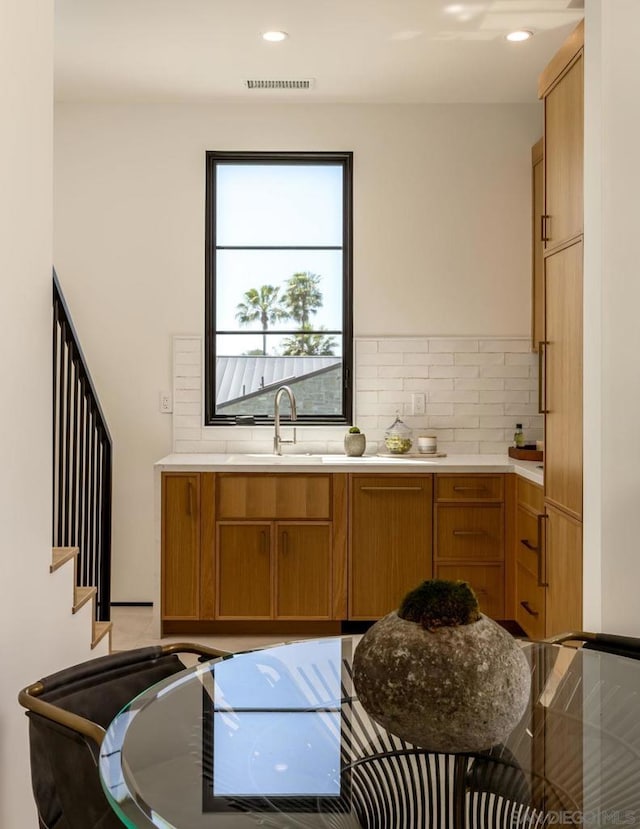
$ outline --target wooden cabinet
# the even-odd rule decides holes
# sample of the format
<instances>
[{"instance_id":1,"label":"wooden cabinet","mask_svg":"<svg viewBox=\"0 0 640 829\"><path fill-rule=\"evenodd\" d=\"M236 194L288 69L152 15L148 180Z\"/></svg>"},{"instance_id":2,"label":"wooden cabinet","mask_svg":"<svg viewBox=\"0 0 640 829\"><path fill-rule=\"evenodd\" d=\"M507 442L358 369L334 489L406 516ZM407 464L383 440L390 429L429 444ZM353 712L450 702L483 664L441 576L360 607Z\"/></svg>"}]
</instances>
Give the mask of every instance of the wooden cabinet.
<instances>
[{"instance_id":1,"label":"wooden cabinet","mask_svg":"<svg viewBox=\"0 0 640 829\"><path fill-rule=\"evenodd\" d=\"M328 523L307 524L299 523L222 523L218 524L218 539L217 618L226 620L241 619L331 619L331 529Z\"/></svg>"},{"instance_id":2,"label":"wooden cabinet","mask_svg":"<svg viewBox=\"0 0 640 829\"><path fill-rule=\"evenodd\" d=\"M432 476L353 475L351 483L349 593L349 618L366 620L377 619L397 608L404 594L432 576Z\"/></svg>"},{"instance_id":3,"label":"wooden cabinet","mask_svg":"<svg viewBox=\"0 0 640 829\"><path fill-rule=\"evenodd\" d=\"M583 232L583 179L584 85L582 48L554 80L544 94L545 118L544 151L545 177L545 203L544 244L546 250L551 250L567 241L575 238Z\"/></svg>"},{"instance_id":4,"label":"wooden cabinet","mask_svg":"<svg viewBox=\"0 0 640 829\"><path fill-rule=\"evenodd\" d=\"M445 579L461 579L467 581L476 592L482 613L497 619L505 619L505 536L504 475L455 475L437 474L434 525L434 563L435 577Z\"/></svg>"},{"instance_id":5,"label":"wooden cabinet","mask_svg":"<svg viewBox=\"0 0 640 829\"><path fill-rule=\"evenodd\" d=\"M544 340L544 270L543 266L544 246L542 239L544 207L544 142L542 138L532 147L532 323L531 327L532 335L532 350L538 351L540 342Z\"/></svg>"},{"instance_id":6,"label":"wooden cabinet","mask_svg":"<svg viewBox=\"0 0 640 829\"><path fill-rule=\"evenodd\" d=\"M162 516L161 569L162 575L161 586L163 619L190 620L199 618L200 564L200 478L199 474L171 473L162 476Z\"/></svg>"},{"instance_id":7,"label":"wooden cabinet","mask_svg":"<svg viewBox=\"0 0 640 829\"><path fill-rule=\"evenodd\" d=\"M516 620L530 638L539 639L567 631L581 628L582 612L582 526L580 522L563 511L544 504L542 489L519 478L516 526L517 599Z\"/></svg>"},{"instance_id":8,"label":"wooden cabinet","mask_svg":"<svg viewBox=\"0 0 640 829\"><path fill-rule=\"evenodd\" d=\"M516 571L516 620L529 637L536 639L544 638L546 634L546 594L544 577L545 534L544 529L544 496L542 488L520 478L516 481L517 495L515 545Z\"/></svg>"},{"instance_id":9,"label":"wooden cabinet","mask_svg":"<svg viewBox=\"0 0 640 829\"><path fill-rule=\"evenodd\" d=\"M165 632L180 632L184 629L170 623L193 621L212 623L247 620L266 621L319 621L346 618L346 475L313 474L203 473L164 473L162 477L162 619Z\"/></svg>"},{"instance_id":10,"label":"wooden cabinet","mask_svg":"<svg viewBox=\"0 0 640 829\"><path fill-rule=\"evenodd\" d=\"M230 619L270 619L272 615L271 552L271 524L225 524L218 527L217 618Z\"/></svg>"},{"instance_id":11,"label":"wooden cabinet","mask_svg":"<svg viewBox=\"0 0 640 829\"><path fill-rule=\"evenodd\" d=\"M546 592L546 635L550 636L563 632L582 628L582 523L563 512L547 505L546 510L545 570Z\"/></svg>"},{"instance_id":12,"label":"wooden cabinet","mask_svg":"<svg viewBox=\"0 0 640 829\"><path fill-rule=\"evenodd\" d=\"M332 617L332 476L327 474L247 474L221 473L217 477L218 576L216 586L217 619L328 620Z\"/></svg>"},{"instance_id":13,"label":"wooden cabinet","mask_svg":"<svg viewBox=\"0 0 640 829\"><path fill-rule=\"evenodd\" d=\"M331 619L331 541L330 526L326 524L288 524L278 524L276 532L275 593L275 619L296 618Z\"/></svg>"},{"instance_id":14,"label":"wooden cabinet","mask_svg":"<svg viewBox=\"0 0 640 829\"><path fill-rule=\"evenodd\" d=\"M579 519L582 514L582 243L579 241L545 258L546 326L544 406L545 410L545 494L548 502L565 509Z\"/></svg>"},{"instance_id":15,"label":"wooden cabinet","mask_svg":"<svg viewBox=\"0 0 640 829\"><path fill-rule=\"evenodd\" d=\"M546 635L557 634L568 628L582 626L582 529L580 523L582 516L583 437L582 433L583 265L583 84L584 26L582 22L570 35L539 78L539 94L545 106L544 144L544 190L545 196L544 249L544 287L545 321L542 406L545 416L545 519L545 537L541 544L544 562L542 579L547 585L544 589L544 629ZM532 597L528 605L541 615L542 610L534 606L534 584L529 584L528 590ZM539 615L528 620L530 626L540 628L543 623ZM526 572L519 582L526 585ZM531 572L521 560L518 565Z\"/></svg>"}]
</instances>

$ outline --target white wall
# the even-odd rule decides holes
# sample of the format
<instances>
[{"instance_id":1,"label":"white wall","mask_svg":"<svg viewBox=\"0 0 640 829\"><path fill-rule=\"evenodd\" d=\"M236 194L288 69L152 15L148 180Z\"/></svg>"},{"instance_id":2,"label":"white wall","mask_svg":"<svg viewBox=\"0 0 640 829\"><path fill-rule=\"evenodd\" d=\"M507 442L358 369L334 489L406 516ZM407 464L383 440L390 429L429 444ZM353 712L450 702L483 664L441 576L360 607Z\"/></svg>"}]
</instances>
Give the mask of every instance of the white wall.
<instances>
[{"instance_id":1,"label":"white wall","mask_svg":"<svg viewBox=\"0 0 640 829\"><path fill-rule=\"evenodd\" d=\"M636 36L640 28L640 4L635 0L587 0L585 53L587 57L586 133L585 290L585 551L592 568L585 575L585 598L595 597L593 606L586 605L585 622L609 631L640 635L637 588L640 581L639 529L636 518L640 501L640 470L635 436L640 420L640 328L637 323L640 298L637 245L640 181L640 99L637 92L640 69Z\"/></svg>"},{"instance_id":2,"label":"white wall","mask_svg":"<svg viewBox=\"0 0 640 829\"><path fill-rule=\"evenodd\" d=\"M2 462L0 466L0 650L3 659L0 674L0 826L7 829L27 829L37 824L28 763L27 721L16 700L19 689L35 679L88 657L92 624L84 611L72 618L72 571L65 568L50 576L51 548L51 305L52 217L52 104L53 0L21 0L3 5L0 38L0 248L2 258L0 348Z\"/></svg>"},{"instance_id":3,"label":"white wall","mask_svg":"<svg viewBox=\"0 0 640 829\"><path fill-rule=\"evenodd\" d=\"M206 149L325 149L354 151L355 331L357 336L415 335L527 336L530 317L530 146L541 135L541 113L539 105L310 106L290 105L217 106L60 104L56 109L55 148L55 260L114 438L114 600L150 600L150 576L156 554L153 537L153 462L171 450L170 418L158 412L158 390L171 387L171 334L202 334L204 282L204 162Z\"/></svg>"}]
</instances>

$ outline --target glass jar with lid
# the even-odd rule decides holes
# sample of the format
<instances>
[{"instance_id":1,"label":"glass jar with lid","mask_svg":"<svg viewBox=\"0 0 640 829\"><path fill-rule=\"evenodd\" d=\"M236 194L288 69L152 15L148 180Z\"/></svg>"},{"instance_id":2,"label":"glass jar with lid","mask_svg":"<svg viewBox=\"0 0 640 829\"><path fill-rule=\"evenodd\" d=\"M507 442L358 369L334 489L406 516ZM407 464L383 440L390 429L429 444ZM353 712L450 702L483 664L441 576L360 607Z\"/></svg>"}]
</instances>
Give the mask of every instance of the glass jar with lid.
<instances>
[{"instance_id":1,"label":"glass jar with lid","mask_svg":"<svg viewBox=\"0 0 640 829\"><path fill-rule=\"evenodd\" d=\"M412 446L412 430L397 415L395 421L385 432L384 442L387 449L391 454L403 454L408 452Z\"/></svg>"}]
</instances>

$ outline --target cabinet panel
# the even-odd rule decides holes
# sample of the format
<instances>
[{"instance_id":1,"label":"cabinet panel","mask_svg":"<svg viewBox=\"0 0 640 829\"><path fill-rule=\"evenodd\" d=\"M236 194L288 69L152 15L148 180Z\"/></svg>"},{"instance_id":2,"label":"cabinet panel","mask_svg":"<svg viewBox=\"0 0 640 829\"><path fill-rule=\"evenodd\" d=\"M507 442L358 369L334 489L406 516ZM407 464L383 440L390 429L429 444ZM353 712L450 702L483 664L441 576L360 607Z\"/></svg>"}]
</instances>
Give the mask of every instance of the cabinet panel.
<instances>
[{"instance_id":1,"label":"cabinet panel","mask_svg":"<svg viewBox=\"0 0 640 829\"><path fill-rule=\"evenodd\" d=\"M267 524L225 524L218 526L218 549L217 614L218 618L270 618L272 589L271 578L271 526Z\"/></svg>"},{"instance_id":2,"label":"cabinet panel","mask_svg":"<svg viewBox=\"0 0 640 829\"><path fill-rule=\"evenodd\" d=\"M580 54L577 59L545 97L545 210L547 217L545 246L547 250L582 233L583 229L583 169L584 95L583 60Z\"/></svg>"},{"instance_id":3,"label":"cabinet panel","mask_svg":"<svg viewBox=\"0 0 640 829\"><path fill-rule=\"evenodd\" d=\"M502 506L458 506L438 505L436 512L436 540L435 553L437 559L480 560L499 560L504 558L504 520Z\"/></svg>"},{"instance_id":4,"label":"cabinet panel","mask_svg":"<svg viewBox=\"0 0 640 829\"><path fill-rule=\"evenodd\" d=\"M277 528L276 579L276 618L302 618L331 619L331 525L299 524L279 524Z\"/></svg>"},{"instance_id":5,"label":"cabinet panel","mask_svg":"<svg viewBox=\"0 0 640 829\"><path fill-rule=\"evenodd\" d=\"M582 626L582 524L564 513L547 505L545 570L548 586L546 590L546 635L549 636L572 630L580 630Z\"/></svg>"},{"instance_id":6,"label":"cabinet panel","mask_svg":"<svg viewBox=\"0 0 640 829\"><path fill-rule=\"evenodd\" d=\"M316 474L304 475L291 475L284 473L275 473L270 475L260 474L222 474L218 475L217 493L218 499L217 512L219 520L236 519L329 519L331 515L331 479L329 475Z\"/></svg>"},{"instance_id":7,"label":"cabinet panel","mask_svg":"<svg viewBox=\"0 0 640 829\"><path fill-rule=\"evenodd\" d=\"M504 483L502 475L449 475L437 474L436 479L436 501L456 501L460 502L483 501L502 501L504 496Z\"/></svg>"},{"instance_id":8,"label":"cabinet panel","mask_svg":"<svg viewBox=\"0 0 640 829\"><path fill-rule=\"evenodd\" d=\"M437 578L449 580L462 580L468 582L475 592L479 602L481 612L494 619L504 619L504 571L502 565L437 564Z\"/></svg>"},{"instance_id":9,"label":"cabinet panel","mask_svg":"<svg viewBox=\"0 0 640 829\"><path fill-rule=\"evenodd\" d=\"M545 399L545 498L581 517L582 513L582 455L583 449L582 426L582 248L581 241L547 257L545 263L546 298Z\"/></svg>"},{"instance_id":10,"label":"cabinet panel","mask_svg":"<svg viewBox=\"0 0 640 829\"><path fill-rule=\"evenodd\" d=\"M545 637L545 588L538 585L537 578L529 570L519 563L517 569L518 599L516 609L516 620L531 639L541 639Z\"/></svg>"},{"instance_id":11,"label":"cabinet panel","mask_svg":"<svg viewBox=\"0 0 640 829\"><path fill-rule=\"evenodd\" d=\"M162 617L176 619L197 619L199 615L200 547L200 479L198 474L163 474L162 479Z\"/></svg>"},{"instance_id":12,"label":"cabinet panel","mask_svg":"<svg viewBox=\"0 0 640 829\"><path fill-rule=\"evenodd\" d=\"M432 576L432 476L400 477L386 475L382 476L354 476L352 480L349 619L377 619L397 608L405 593Z\"/></svg>"}]
</instances>

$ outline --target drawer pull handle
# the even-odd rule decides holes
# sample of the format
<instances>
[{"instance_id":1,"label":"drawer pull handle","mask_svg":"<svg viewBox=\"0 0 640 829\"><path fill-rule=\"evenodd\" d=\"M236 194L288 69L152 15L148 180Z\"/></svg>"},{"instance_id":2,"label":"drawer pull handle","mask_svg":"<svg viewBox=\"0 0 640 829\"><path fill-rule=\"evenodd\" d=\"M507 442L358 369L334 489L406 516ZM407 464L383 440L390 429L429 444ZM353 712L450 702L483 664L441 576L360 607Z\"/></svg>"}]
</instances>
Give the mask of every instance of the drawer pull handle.
<instances>
[{"instance_id":1,"label":"drawer pull handle","mask_svg":"<svg viewBox=\"0 0 640 829\"><path fill-rule=\"evenodd\" d=\"M545 379L546 365L545 356L546 358L545 347L549 344L548 341L541 340L538 344L538 413L543 414L549 413L546 398L546 388Z\"/></svg>"},{"instance_id":2,"label":"drawer pull handle","mask_svg":"<svg viewBox=\"0 0 640 829\"><path fill-rule=\"evenodd\" d=\"M537 519L539 544L543 546L543 539L545 539L544 546L539 549L538 562L538 568L537 579L539 587L549 587L546 576L547 569L546 564L546 537L543 532L542 522L547 520L547 514L538 514ZM544 567L544 575L543 572L543 565Z\"/></svg>"},{"instance_id":3,"label":"drawer pull handle","mask_svg":"<svg viewBox=\"0 0 640 829\"><path fill-rule=\"evenodd\" d=\"M483 485L469 486L453 485L453 491L458 492L476 492L485 491L487 488Z\"/></svg>"},{"instance_id":4,"label":"drawer pull handle","mask_svg":"<svg viewBox=\"0 0 640 829\"><path fill-rule=\"evenodd\" d=\"M521 539L520 543L528 549L537 554L539 554L540 550L539 546L536 546L531 543L528 539Z\"/></svg>"},{"instance_id":5,"label":"drawer pull handle","mask_svg":"<svg viewBox=\"0 0 640 829\"><path fill-rule=\"evenodd\" d=\"M539 612L531 608L531 607L527 601L523 601L520 603L524 610L529 614L534 617L538 617L539 616Z\"/></svg>"},{"instance_id":6,"label":"drawer pull handle","mask_svg":"<svg viewBox=\"0 0 640 829\"><path fill-rule=\"evenodd\" d=\"M360 486L361 491L422 491L422 486Z\"/></svg>"},{"instance_id":7,"label":"drawer pull handle","mask_svg":"<svg viewBox=\"0 0 640 829\"><path fill-rule=\"evenodd\" d=\"M548 234L548 224L551 217L547 214L542 214L540 218L541 218L540 236L540 241L545 242L550 241L550 237Z\"/></svg>"},{"instance_id":8,"label":"drawer pull handle","mask_svg":"<svg viewBox=\"0 0 640 829\"><path fill-rule=\"evenodd\" d=\"M454 530L453 533L454 536L481 536L486 535L486 531L482 530Z\"/></svg>"}]
</instances>

